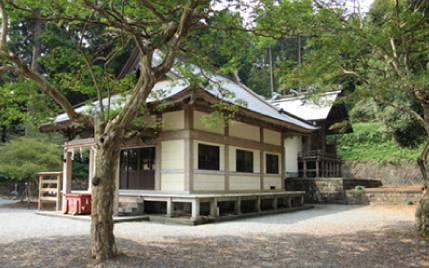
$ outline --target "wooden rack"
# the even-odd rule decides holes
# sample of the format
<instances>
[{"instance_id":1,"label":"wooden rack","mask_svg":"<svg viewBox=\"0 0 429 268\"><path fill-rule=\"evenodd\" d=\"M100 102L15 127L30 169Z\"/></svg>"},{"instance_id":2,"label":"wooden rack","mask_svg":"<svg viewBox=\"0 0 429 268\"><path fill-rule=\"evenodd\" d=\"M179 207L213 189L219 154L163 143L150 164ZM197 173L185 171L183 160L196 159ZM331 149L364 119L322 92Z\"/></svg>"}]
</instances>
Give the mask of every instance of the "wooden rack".
<instances>
[{"instance_id":1,"label":"wooden rack","mask_svg":"<svg viewBox=\"0 0 429 268\"><path fill-rule=\"evenodd\" d=\"M39 176L39 202L38 209L41 210L42 208L42 202L45 201L56 201L56 209L57 211L61 210L61 184L63 173L64 172L43 172L35 174ZM48 187L55 183L56 187L57 188L43 188L44 184L48 184ZM54 193L55 196L44 196L45 191L46 192L50 192ZM56 179L52 179L51 177L53 177L56 176ZM43 178L46 177L50 177L46 179Z\"/></svg>"}]
</instances>

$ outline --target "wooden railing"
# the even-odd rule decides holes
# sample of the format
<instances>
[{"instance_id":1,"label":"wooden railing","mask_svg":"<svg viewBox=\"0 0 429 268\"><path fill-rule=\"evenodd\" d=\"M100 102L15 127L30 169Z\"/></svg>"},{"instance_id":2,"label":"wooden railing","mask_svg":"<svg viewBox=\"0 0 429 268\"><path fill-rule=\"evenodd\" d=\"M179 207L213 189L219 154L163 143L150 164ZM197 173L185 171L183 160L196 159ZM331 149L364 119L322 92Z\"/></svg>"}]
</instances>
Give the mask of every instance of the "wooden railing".
<instances>
[{"instance_id":1,"label":"wooden railing","mask_svg":"<svg viewBox=\"0 0 429 268\"><path fill-rule=\"evenodd\" d=\"M314 150L304 151L298 152L298 156L299 158L316 157L323 157L330 158L338 160L341 160L341 157L337 156L336 154L332 153L325 152L320 149L316 150Z\"/></svg>"}]
</instances>

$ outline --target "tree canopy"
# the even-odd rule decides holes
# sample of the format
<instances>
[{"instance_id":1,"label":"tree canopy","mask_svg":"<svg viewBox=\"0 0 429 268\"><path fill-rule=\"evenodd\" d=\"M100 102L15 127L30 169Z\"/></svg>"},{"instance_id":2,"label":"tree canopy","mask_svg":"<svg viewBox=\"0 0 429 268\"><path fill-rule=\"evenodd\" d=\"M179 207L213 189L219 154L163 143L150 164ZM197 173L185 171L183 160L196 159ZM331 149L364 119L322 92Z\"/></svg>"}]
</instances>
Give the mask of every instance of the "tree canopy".
<instances>
[{"instance_id":1,"label":"tree canopy","mask_svg":"<svg viewBox=\"0 0 429 268\"><path fill-rule=\"evenodd\" d=\"M285 88L309 85L322 89L331 88L345 77L351 77L360 83L359 91L364 95L402 110L411 111L406 105L395 104L389 97L406 94L420 103L426 103L427 89L427 71L424 53L427 48L427 18L418 3L413 7L396 5L391 19L376 27L369 27L368 21L358 14L351 14L335 1L284 1L270 0L240 1L174 0L152 1L144 0L78 1L58 0L53 6L51 1L0 0L2 23L0 43L0 74L3 82L0 92L8 101L3 107L11 113L1 120L13 120L13 116L22 112L21 103L37 107L30 117L38 123L56 113L58 108L64 111L72 122L92 128L97 152L95 176L92 182L92 257L99 259L111 258L117 253L113 235L113 200L115 185L114 175L117 171L121 141L135 132L135 118L148 113L145 103L155 84L166 76L174 65L188 82L190 87L209 87L214 85L206 72L232 73L244 65L242 59L251 45L259 42L256 38L282 39L307 37L312 39L307 44L314 49L303 60L303 64L287 74L283 82ZM44 54L36 61L43 65L39 70L32 68L25 55L21 55L17 47L11 45L12 24L16 21L18 26L29 15L45 24L43 33L39 39L49 45L49 53ZM79 113L65 94L70 91L93 97L98 102L99 110L94 114ZM129 75L118 80L118 70L122 65L116 59L122 57L134 47L138 50L139 70L136 76ZM103 100L119 94L130 96L122 110L115 110L109 105L104 105ZM189 61L201 67L203 75L195 75L186 65L176 66L178 56L186 57ZM153 54L162 51L162 61L153 67ZM429 124L414 112L410 112L414 117L423 123L429 133ZM285 61L290 65L281 66L278 70L288 70L292 62ZM218 69L210 66L219 62L223 65ZM220 57L208 57L216 51Z\"/></svg>"}]
</instances>

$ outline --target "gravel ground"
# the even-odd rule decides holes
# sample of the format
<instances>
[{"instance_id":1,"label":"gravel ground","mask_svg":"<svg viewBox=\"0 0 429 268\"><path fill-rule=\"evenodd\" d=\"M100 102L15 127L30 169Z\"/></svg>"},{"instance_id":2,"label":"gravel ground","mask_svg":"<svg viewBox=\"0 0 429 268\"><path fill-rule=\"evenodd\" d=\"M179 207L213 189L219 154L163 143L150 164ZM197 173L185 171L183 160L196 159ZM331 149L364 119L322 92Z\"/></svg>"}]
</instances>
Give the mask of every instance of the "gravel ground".
<instances>
[{"instance_id":1,"label":"gravel ground","mask_svg":"<svg viewBox=\"0 0 429 268\"><path fill-rule=\"evenodd\" d=\"M122 254L113 260L100 263L91 263L89 257L90 241L89 234L90 222L45 216L35 215L33 210L0 208L0 267L162 267L206 267L210 266L233 267L414 267L429 266L429 240L414 236L414 213L417 206L361 206L317 205L313 210L220 223L195 226L165 225L147 222L129 222L115 224L115 235L118 247Z\"/></svg>"}]
</instances>

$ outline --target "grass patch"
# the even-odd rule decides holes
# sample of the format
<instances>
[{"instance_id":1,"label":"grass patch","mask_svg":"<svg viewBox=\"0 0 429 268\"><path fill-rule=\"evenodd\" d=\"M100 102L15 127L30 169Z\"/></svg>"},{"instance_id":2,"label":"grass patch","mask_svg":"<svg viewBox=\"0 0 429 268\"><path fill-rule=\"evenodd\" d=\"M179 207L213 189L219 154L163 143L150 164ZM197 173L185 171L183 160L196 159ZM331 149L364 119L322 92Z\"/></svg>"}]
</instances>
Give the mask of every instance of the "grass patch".
<instances>
[{"instance_id":1,"label":"grass patch","mask_svg":"<svg viewBox=\"0 0 429 268\"><path fill-rule=\"evenodd\" d=\"M342 160L379 161L385 161L396 162L401 159L416 159L420 154L423 148L423 144L414 148L406 148L402 147L394 140L393 136L385 132L383 123L355 123L353 125L354 133L338 135L338 137L328 136L328 143L333 143L337 142L337 146L338 154L342 156Z\"/></svg>"}]
</instances>

